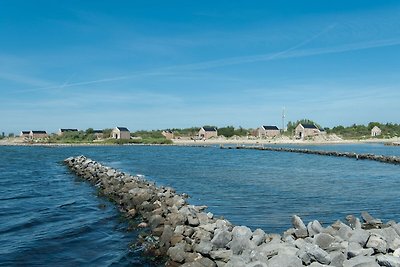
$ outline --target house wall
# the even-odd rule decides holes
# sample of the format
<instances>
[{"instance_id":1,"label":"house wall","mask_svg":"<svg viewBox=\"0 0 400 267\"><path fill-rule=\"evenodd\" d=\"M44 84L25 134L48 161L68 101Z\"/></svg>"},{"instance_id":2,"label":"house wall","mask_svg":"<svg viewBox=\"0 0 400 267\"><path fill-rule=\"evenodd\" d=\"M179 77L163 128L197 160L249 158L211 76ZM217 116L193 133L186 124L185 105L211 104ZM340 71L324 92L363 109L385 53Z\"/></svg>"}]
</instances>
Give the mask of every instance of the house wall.
<instances>
[{"instance_id":1,"label":"house wall","mask_svg":"<svg viewBox=\"0 0 400 267\"><path fill-rule=\"evenodd\" d=\"M266 130L265 133L266 136L269 137L274 137L280 134L280 131L278 130Z\"/></svg>"},{"instance_id":2,"label":"house wall","mask_svg":"<svg viewBox=\"0 0 400 267\"><path fill-rule=\"evenodd\" d=\"M34 139L45 138L49 136L46 134L29 134L29 137L32 139Z\"/></svg>"},{"instance_id":3,"label":"house wall","mask_svg":"<svg viewBox=\"0 0 400 267\"><path fill-rule=\"evenodd\" d=\"M206 132L206 134L205 138L208 139L212 137L217 137L218 135L217 136L217 131L214 131L210 132Z\"/></svg>"},{"instance_id":4,"label":"house wall","mask_svg":"<svg viewBox=\"0 0 400 267\"><path fill-rule=\"evenodd\" d=\"M119 130L116 128L112 130L111 135L113 139L118 139L122 138L120 136L120 130Z\"/></svg>"},{"instance_id":5,"label":"house wall","mask_svg":"<svg viewBox=\"0 0 400 267\"><path fill-rule=\"evenodd\" d=\"M28 138L29 137L29 133L22 133L21 131L20 136L21 138L24 137Z\"/></svg>"},{"instance_id":6,"label":"house wall","mask_svg":"<svg viewBox=\"0 0 400 267\"><path fill-rule=\"evenodd\" d=\"M118 139L129 139L131 138L130 133L131 132L125 131L120 131L120 138Z\"/></svg>"},{"instance_id":7,"label":"house wall","mask_svg":"<svg viewBox=\"0 0 400 267\"><path fill-rule=\"evenodd\" d=\"M295 136L302 139L307 138L305 137L315 136L319 135L320 131L318 129L314 129L304 128L299 124L295 129Z\"/></svg>"},{"instance_id":8,"label":"house wall","mask_svg":"<svg viewBox=\"0 0 400 267\"><path fill-rule=\"evenodd\" d=\"M371 136L377 136L381 135L381 130L378 128L373 128L371 131Z\"/></svg>"},{"instance_id":9,"label":"house wall","mask_svg":"<svg viewBox=\"0 0 400 267\"><path fill-rule=\"evenodd\" d=\"M262 137L265 136L265 131L262 127L258 127L260 128L257 128L256 132L256 136L258 137Z\"/></svg>"},{"instance_id":10,"label":"house wall","mask_svg":"<svg viewBox=\"0 0 400 267\"><path fill-rule=\"evenodd\" d=\"M174 134L172 133L166 132L162 132L162 134L166 139L170 140L174 138Z\"/></svg>"},{"instance_id":11,"label":"house wall","mask_svg":"<svg viewBox=\"0 0 400 267\"><path fill-rule=\"evenodd\" d=\"M213 132L205 131L202 127L199 131L198 135L201 137L205 138L203 139L208 139L212 137L216 137L218 136L217 131L211 131Z\"/></svg>"}]
</instances>

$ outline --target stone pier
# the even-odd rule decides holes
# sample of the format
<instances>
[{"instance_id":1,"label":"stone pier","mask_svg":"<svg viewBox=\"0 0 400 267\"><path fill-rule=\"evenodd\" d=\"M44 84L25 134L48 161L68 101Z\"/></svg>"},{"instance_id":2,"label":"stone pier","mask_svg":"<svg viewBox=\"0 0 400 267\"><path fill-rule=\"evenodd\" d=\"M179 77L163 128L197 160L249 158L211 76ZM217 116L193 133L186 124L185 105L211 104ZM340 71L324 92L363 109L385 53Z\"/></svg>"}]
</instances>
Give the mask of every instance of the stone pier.
<instances>
[{"instance_id":1,"label":"stone pier","mask_svg":"<svg viewBox=\"0 0 400 267\"><path fill-rule=\"evenodd\" d=\"M393 221L385 223L365 212L361 214L361 220L351 215L347 216L345 222L338 221L328 226L323 226L316 220L306 223L294 214L292 218L292 227L282 234L266 233L262 229L253 230L245 226L234 226L228 220L216 218L212 213L206 211L206 207L190 205L185 194L177 194L173 188L158 186L140 177L121 172L82 156L67 158L64 163L77 175L93 184L104 195L114 202L128 218L138 217L142 221L138 226L150 229L150 234L145 239L145 248L155 256L166 257L166 266L219 267L250 267L345 266L400 266L400 224Z\"/></svg>"}]
</instances>

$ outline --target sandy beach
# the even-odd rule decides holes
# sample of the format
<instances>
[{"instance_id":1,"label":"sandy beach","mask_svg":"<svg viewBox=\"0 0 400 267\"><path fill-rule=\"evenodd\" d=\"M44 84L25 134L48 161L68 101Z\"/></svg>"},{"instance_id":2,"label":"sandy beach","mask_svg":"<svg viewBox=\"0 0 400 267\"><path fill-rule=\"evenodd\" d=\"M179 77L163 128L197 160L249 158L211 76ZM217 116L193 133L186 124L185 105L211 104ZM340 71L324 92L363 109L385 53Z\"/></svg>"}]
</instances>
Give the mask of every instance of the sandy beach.
<instances>
[{"instance_id":1,"label":"sandy beach","mask_svg":"<svg viewBox=\"0 0 400 267\"><path fill-rule=\"evenodd\" d=\"M368 139L350 140L345 140L335 135L327 135L325 136L317 136L311 139L303 140L283 136L272 138L264 138L238 137L229 138L221 137L213 138L205 140L193 140L189 138L172 139L173 143L170 145L192 146L215 145L257 145L280 144L285 145L289 144L298 145L322 145L347 144L370 143L400 143L400 138L382 139L372 138ZM118 144L91 143L42 143L38 142L34 143L27 142L20 138L7 138L0 140L0 146L114 146L118 146ZM129 145L157 145L155 144L126 144Z\"/></svg>"},{"instance_id":2,"label":"sandy beach","mask_svg":"<svg viewBox=\"0 0 400 267\"><path fill-rule=\"evenodd\" d=\"M312 139L306 140L302 140L286 137L285 136L276 138L258 139L252 139L244 137L242 138L223 138L223 137L204 140L177 139L173 140L174 144L179 145L225 145L229 144L246 145L258 145L279 144L286 145L284 144L307 145L334 144L346 144L369 143L392 143L399 142L400 138L382 139L372 138L368 139L352 140L345 140L340 138L335 135L329 135L325 136L318 136Z\"/></svg>"}]
</instances>

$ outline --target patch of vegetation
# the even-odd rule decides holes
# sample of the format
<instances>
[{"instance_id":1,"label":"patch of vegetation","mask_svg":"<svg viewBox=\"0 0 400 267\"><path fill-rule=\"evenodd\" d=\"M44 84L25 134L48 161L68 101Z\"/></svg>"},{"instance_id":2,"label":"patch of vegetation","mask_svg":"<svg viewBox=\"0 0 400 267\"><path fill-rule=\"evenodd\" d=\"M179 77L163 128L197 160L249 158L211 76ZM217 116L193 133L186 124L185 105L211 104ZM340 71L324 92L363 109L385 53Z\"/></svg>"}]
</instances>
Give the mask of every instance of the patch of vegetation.
<instances>
[{"instance_id":1,"label":"patch of vegetation","mask_svg":"<svg viewBox=\"0 0 400 267\"><path fill-rule=\"evenodd\" d=\"M378 122L371 122L367 125L360 125L354 124L350 126L345 127L341 125L333 127L332 129L328 129L326 133L336 134L341 137L345 139L362 139L371 138L371 132L372 128L376 126L381 128L382 134L373 138L389 138L396 137L400 136L400 124L394 124L390 123L382 124Z\"/></svg>"},{"instance_id":2,"label":"patch of vegetation","mask_svg":"<svg viewBox=\"0 0 400 267\"><path fill-rule=\"evenodd\" d=\"M139 137L143 139L156 139L165 138L162 134L162 130L155 130L149 131L141 130L131 133L132 138L133 137Z\"/></svg>"},{"instance_id":3,"label":"patch of vegetation","mask_svg":"<svg viewBox=\"0 0 400 267\"><path fill-rule=\"evenodd\" d=\"M188 128L184 128L180 129L181 128L177 128L169 129L175 133L173 134L177 137L186 136L193 136L197 135L199 130L200 130L200 127L192 127Z\"/></svg>"},{"instance_id":4,"label":"patch of vegetation","mask_svg":"<svg viewBox=\"0 0 400 267\"><path fill-rule=\"evenodd\" d=\"M218 135L222 135L229 138L229 137L236 136L247 136L249 132L250 131L241 127L235 129L233 126L227 126L225 127L218 128Z\"/></svg>"},{"instance_id":5,"label":"patch of vegetation","mask_svg":"<svg viewBox=\"0 0 400 267\"><path fill-rule=\"evenodd\" d=\"M96 138L92 128L90 128L85 131L76 131L66 132L61 135L54 134L50 136L49 137L47 141L49 143L92 143Z\"/></svg>"},{"instance_id":6,"label":"patch of vegetation","mask_svg":"<svg viewBox=\"0 0 400 267\"><path fill-rule=\"evenodd\" d=\"M174 143L170 140L165 139L165 137L159 138L154 138L148 137L146 138L124 139L107 139L101 142L97 142L103 144L116 144L120 145L129 144L172 144Z\"/></svg>"}]
</instances>

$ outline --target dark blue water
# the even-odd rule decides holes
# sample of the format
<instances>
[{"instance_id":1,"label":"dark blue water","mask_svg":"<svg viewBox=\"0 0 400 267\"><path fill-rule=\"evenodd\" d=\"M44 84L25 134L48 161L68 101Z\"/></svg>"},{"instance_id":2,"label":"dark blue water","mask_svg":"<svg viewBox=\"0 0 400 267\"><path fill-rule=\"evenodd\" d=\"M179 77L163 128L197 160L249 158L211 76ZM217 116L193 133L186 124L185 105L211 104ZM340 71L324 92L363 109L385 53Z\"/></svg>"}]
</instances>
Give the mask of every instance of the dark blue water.
<instances>
[{"instance_id":1,"label":"dark blue water","mask_svg":"<svg viewBox=\"0 0 400 267\"><path fill-rule=\"evenodd\" d=\"M399 221L400 191L397 187L400 176L400 166L376 162L302 154L251 150L222 150L214 148L173 147L163 146L119 146L109 147L0 147L0 241L0 265L91 266L157 266L129 245L137 239L138 231L127 231L128 226L114 206L96 195L96 190L88 184L76 178L61 162L66 157L83 154L112 167L134 174L145 174L147 179L176 188L178 192L185 192L191 195L190 203L205 205L217 216L223 216L235 224L241 224L271 232L281 232L289 227L291 214L298 214L306 221L317 219L326 224L351 214L359 215L361 211L367 210L374 216L387 220L392 219ZM400 155L400 147L386 147L382 145L339 145L335 146L311 146L310 149L322 149L391 155Z\"/></svg>"}]
</instances>

